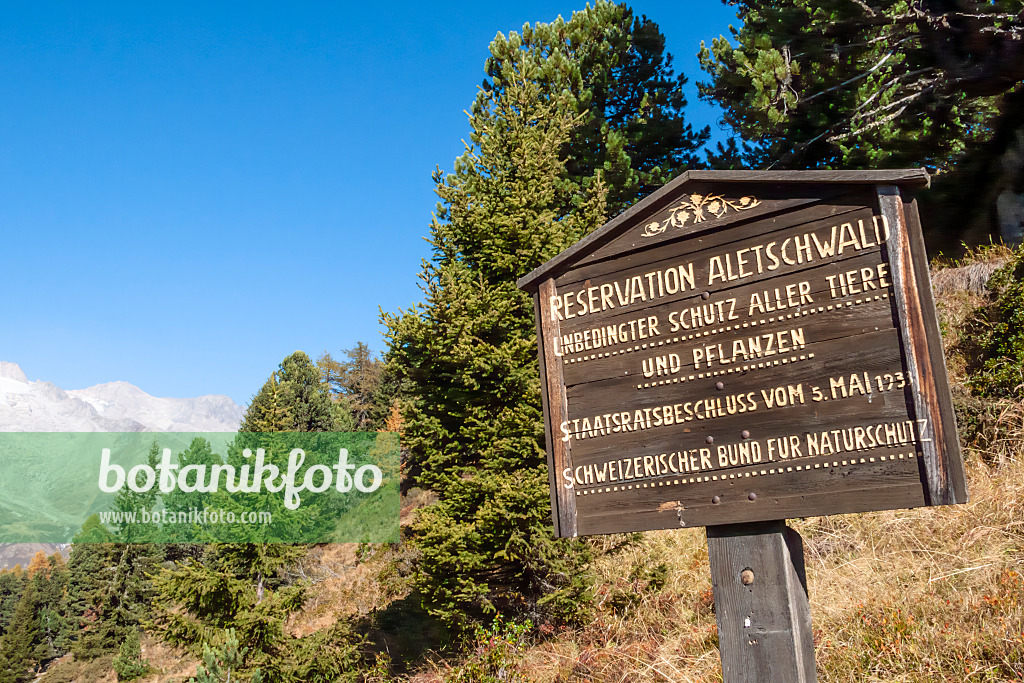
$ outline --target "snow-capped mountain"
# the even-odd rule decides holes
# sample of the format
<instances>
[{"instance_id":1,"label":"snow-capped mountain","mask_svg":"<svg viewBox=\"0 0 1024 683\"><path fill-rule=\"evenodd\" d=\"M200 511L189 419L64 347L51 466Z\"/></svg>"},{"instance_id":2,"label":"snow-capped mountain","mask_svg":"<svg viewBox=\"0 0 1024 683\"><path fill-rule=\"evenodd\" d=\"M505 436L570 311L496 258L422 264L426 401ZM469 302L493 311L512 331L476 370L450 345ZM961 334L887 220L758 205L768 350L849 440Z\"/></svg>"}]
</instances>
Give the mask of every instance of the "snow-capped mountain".
<instances>
[{"instance_id":1,"label":"snow-capped mountain","mask_svg":"<svg viewBox=\"0 0 1024 683\"><path fill-rule=\"evenodd\" d=\"M133 385L125 382L112 382L78 390L66 391L49 382L29 380L16 363L0 361L0 431L97 431L128 432L133 431L232 432L238 429L244 410L225 395L210 395L193 398L160 398L152 396Z\"/></svg>"}]
</instances>

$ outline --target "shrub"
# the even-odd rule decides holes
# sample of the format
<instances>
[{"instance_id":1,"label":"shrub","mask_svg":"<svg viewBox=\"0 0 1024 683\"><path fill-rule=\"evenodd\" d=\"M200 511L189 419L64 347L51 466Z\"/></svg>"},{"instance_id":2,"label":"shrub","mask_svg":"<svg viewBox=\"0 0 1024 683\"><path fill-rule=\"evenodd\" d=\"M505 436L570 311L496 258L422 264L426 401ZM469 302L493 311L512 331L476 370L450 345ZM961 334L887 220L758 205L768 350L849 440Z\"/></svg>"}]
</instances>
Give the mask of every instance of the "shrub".
<instances>
[{"instance_id":1,"label":"shrub","mask_svg":"<svg viewBox=\"0 0 1024 683\"><path fill-rule=\"evenodd\" d=\"M119 681L130 681L145 675L150 672L150 667L147 661L142 658L139 631L132 628L127 634L119 649L119 654L113 659L112 664Z\"/></svg>"}]
</instances>

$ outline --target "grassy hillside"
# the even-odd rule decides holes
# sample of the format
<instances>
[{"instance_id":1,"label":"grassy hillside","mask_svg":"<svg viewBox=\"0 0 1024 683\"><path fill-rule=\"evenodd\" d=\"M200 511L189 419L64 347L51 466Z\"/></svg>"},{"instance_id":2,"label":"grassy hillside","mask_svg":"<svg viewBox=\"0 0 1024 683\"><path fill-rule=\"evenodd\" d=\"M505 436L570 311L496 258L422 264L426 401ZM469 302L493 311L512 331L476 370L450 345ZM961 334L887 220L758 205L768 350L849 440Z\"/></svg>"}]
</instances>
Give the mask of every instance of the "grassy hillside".
<instances>
[{"instance_id":1,"label":"grassy hillside","mask_svg":"<svg viewBox=\"0 0 1024 683\"><path fill-rule=\"evenodd\" d=\"M992 322L991 309L999 304L997 293L985 287L991 275L1016 256L1006 249L992 248L972 254L962 262L937 264L933 276L953 386L964 437L971 503L960 506L847 515L790 521L804 539L817 661L822 681L1024 680L1024 406L1018 398L991 399L970 388L970 375L982 365L977 344ZM460 657L423 664L411 676L414 681L454 680L609 681L715 681L721 678L704 530L680 530L593 539L601 552L595 565L597 606L590 625L576 630L530 636L507 627L480 634L474 646Z\"/></svg>"},{"instance_id":2,"label":"grassy hillside","mask_svg":"<svg viewBox=\"0 0 1024 683\"><path fill-rule=\"evenodd\" d=\"M959 506L791 520L804 541L819 679L823 681L1015 681L1024 679L1024 425L1021 388L998 384L1021 370L1012 318L1014 287L1024 273L1010 250L990 247L958 263L937 264L933 276L966 457L971 503ZM537 633L527 625L498 621L465 646L458 647L420 608L408 582L416 559L408 543L383 546L330 546L315 548L294 572L295 578L312 582L311 599L287 627L295 635L305 635L341 619L354 620L367 638L367 668L353 677L367 681L718 681L721 676L704 530L693 529L596 538L594 609L590 623L580 628ZM157 681L184 680L190 659L149 640L146 654L161 673L142 680ZM115 680L112 674L62 661L42 681ZM431 498L413 489L403 508L404 523ZM992 360L993 349L1010 349L1008 358ZM993 343L996 332L1006 338Z\"/></svg>"}]
</instances>

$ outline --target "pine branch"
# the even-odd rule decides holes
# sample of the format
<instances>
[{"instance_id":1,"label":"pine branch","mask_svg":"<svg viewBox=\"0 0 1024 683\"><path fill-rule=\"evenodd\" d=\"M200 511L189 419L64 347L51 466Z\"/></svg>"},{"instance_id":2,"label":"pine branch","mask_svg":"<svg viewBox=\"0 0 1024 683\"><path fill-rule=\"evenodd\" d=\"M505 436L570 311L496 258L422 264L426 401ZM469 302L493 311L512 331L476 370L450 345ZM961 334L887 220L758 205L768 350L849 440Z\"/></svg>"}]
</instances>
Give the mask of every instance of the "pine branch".
<instances>
[{"instance_id":1,"label":"pine branch","mask_svg":"<svg viewBox=\"0 0 1024 683\"><path fill-rule=\"evenodd\" d=\"M804 98L802 102L808 102L820 96L842 88L854 82L866 77L878 69L896 53L892 51L887 54L873 66L866 71L859 74L837 85Z\"/></svg>"}]
</instances>

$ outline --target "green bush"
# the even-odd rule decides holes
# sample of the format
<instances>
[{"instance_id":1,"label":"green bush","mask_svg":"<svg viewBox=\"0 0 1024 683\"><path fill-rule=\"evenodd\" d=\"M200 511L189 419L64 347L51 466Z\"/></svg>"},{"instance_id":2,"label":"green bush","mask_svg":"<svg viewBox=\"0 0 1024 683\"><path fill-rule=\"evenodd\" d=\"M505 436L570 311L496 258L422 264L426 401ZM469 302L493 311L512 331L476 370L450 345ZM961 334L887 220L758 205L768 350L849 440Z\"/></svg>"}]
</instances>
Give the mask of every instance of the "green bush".
<instances>
[{"instance_id":1,"label":"green bush","mask_svg":"<svg viewBox=\"0 0 1024 683\"><path fill-rule=\"evenodd\" d=\"M224 643L215 649L204 643L203 656L203 665L198 667L196 677L190 680L189 683L228 683L232 681L243 681L243 670L249 677L249 683L261 683L263 677L259 667L245 672L245 664L247 648L239 647L239 641L234 629L227 629Z\"/></svg>"},{"instance_id":2,"label":"green bush","mask_svg":"<svg viewBox=\"0 0 1024 683\"><path fill-rule=\"evenodd\" d=\"M973 393L978 397L1004 399L1019 399L1024 397L1024 250L1017 248L1012 260L993 274L987 286L995 298L992 305L984 308L973 326L977 333L975 367L968 381Z\"/></svg>"},{"instance_id":3,"label":"green bush","mask_svg":"<svg viewBox=\"0 0 1024 683\"><path fill-rule=\"evenodd\" d=\"M120 647L118 656L113 659L112 664L119 681L130 681L145 675L150 672L150 667L147 661L142 658L139 631L135 629L130 629Z\"/></svg>"},{"instance_id":4,"label":"green bush","mask_svg":"<svg viewBox=\"0 0 1024 683\"><path fill-rule=\"evenodd\" d=\"M476 624L473 628L473 636L467 643L467 656L461 664L448 672L444 677L445 683L511 683L524 682L528 680L520 663L523 651L528 644L528 637L534 626L529 620L521 622L503 621L499 615L488 628Z\"/></svg>"}]
</instances>

